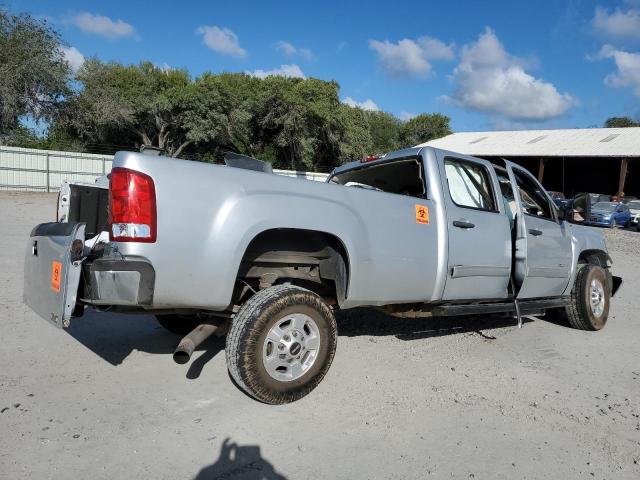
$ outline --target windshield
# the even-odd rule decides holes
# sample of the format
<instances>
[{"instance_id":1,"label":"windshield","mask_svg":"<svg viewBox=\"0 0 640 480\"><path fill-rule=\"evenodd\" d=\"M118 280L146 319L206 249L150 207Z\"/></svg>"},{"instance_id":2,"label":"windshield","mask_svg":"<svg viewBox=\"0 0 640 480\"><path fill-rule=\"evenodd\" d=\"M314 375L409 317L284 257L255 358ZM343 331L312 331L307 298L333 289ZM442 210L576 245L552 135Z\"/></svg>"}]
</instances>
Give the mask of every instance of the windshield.
<instances>
[{"instance_id":1,"label":"windshield","mask_svg":"<svg viewBox=\"0 0 640 480\"><path fill-rule=\"evenodd\" d=\"M630 209L639 210L640 210L640 201L632 201L627 204L627 205Z\"/></svg>"},{"instance_id":2,"label":"windshield","mask_svg":"<svg viewBox=\"0 0 640 480\"><path fill-rule=\"evenodd\" d=\"M616 208L617 204L613 202L598 202L593 205L592 210L597 210L609 212L613 212Z\"/></svg>"}]
</instances>

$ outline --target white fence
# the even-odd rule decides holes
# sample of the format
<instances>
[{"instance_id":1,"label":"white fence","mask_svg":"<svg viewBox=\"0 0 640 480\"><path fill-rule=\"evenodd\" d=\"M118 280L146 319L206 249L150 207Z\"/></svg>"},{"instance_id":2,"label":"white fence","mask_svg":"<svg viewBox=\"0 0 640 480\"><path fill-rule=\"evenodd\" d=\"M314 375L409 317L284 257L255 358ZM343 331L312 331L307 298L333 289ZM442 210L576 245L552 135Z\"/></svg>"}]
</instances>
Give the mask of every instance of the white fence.
<instances>
[{"instance_id":1,"label":"white fence","mask_svg":"<svg viewBox=\"0 0 640 480\"><path fill-rule=\"evenodd\" d=\"M94 183L95 179L110 172L112 167L113 156L84 153L30 149L15 147L0 146L0 190L57 191L63 180ZM324 182L328 174L312 172L301 172L286 170L273 170L277 174L304 179Z\"/></svg>"}]
</instances>

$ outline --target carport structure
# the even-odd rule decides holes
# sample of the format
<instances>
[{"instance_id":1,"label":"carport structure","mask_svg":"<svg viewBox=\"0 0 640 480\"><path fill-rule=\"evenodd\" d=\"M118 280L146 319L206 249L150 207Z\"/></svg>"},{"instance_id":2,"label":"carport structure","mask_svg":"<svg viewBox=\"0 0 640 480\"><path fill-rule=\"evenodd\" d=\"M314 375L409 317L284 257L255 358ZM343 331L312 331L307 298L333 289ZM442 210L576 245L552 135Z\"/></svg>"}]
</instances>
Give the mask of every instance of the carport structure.
<instances>
[{"instance_id":1,"label":"carport structure","mask_svg":"<svg viewBox=\"0 0 640 480\"><path fill-rule=\"evenodd\" d=\"M487 159L500 165L502 159L507 159L523 166L535 175L548 190L563 192L568 197L579 192L587 192L633 196L640 196L640 127L626 128L590 128L586 129L460 132L422 144Z\"/></svg>"}]
</instances>

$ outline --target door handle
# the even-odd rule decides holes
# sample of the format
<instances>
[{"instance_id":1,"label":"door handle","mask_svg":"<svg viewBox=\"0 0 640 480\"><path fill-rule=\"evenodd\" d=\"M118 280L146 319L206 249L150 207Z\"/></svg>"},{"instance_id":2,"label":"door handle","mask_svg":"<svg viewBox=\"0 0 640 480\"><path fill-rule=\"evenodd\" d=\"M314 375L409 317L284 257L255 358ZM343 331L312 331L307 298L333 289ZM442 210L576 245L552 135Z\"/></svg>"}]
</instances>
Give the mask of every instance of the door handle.
<instances>
[{"instance_id":1,"label":"door handle","mask_svg":"<svg viewBox=\"0 0 640 480\"><path fill-rule=\"evenodd\" d=\"M536 229L529 229L528 232L533 236L541 236L543 233L543 231Z\"/></svg>"},{"instance_id":2,"label":"door handle","mask_svg":"<svg viewBox=\"0 0 640 480\"><path fill-rule=\"evenodd\" d=\"M474 228L475 226L476 225L466 220L456 220L454 221L453 222L453 226L460 228L467 229Z\"/></svg>"}]
</instances>

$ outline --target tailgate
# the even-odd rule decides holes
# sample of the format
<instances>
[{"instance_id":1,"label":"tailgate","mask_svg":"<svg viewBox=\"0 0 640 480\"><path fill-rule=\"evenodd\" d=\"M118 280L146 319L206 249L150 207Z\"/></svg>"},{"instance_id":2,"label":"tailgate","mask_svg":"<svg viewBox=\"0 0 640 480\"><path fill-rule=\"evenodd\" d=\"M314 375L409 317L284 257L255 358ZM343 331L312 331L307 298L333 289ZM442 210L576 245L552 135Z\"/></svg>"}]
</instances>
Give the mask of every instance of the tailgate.
<instances>
[{"instance_id":1,"label":"tailgate","mask_svg":"<svg viewBox=\"0 0 640 480\"><path fill-rule=\"evenodd\" d=\"M23 300L32 310L45 319L60 328L68 326L75 306L80 278L85 236L85 224L77 222L65 223L52 222L40 224L34 228L28 242L25 256Z\"/></svg>"}]
</instances>

